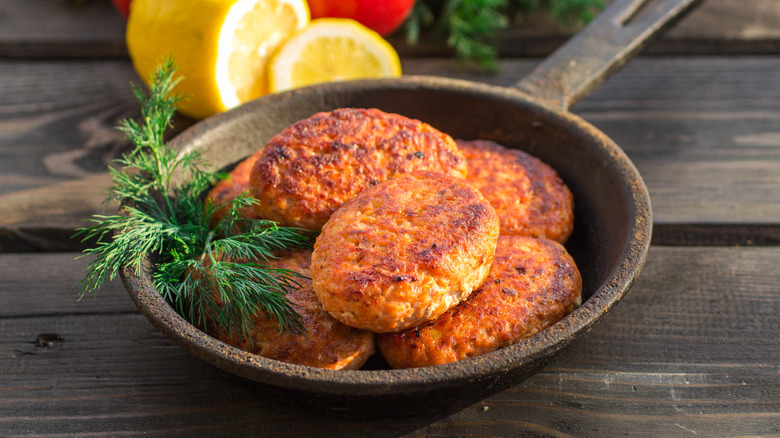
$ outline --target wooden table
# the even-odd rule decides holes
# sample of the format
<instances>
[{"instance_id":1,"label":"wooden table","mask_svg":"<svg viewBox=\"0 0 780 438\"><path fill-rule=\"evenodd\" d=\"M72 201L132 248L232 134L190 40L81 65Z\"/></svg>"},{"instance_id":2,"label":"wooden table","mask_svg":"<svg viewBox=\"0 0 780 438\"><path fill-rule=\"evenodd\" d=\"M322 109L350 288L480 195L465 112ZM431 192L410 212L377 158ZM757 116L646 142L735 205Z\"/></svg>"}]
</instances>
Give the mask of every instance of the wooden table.
<instances>
[{"instance_id":1,"label":"wooden table","mask_svg":"<svg viewBox=\"0 0 780 438\"><path fill-rule=\"evenodd\" d=\"M81 277L80 244L69 238L81 219L101 210L106 164L129 146L113 128L119 120L139 113L127 83L137 80L122 45L123 21L104 0L88 0L80 6L64 1L2 0L0 8L0 436L117 436L126 435L169 436L519 436L748 436L780 434L780 134L780 7L775 0L709 0L672 32L573 109L624 147L647 181L654 207L655 231L646 267L630 293L602 323L571 346L559 359L523 383L451 415L390 421L337 416L274 402L272 394L257 394L250 386L193 357L158 333L136 309L118 281L111 283L95 297L78 301L74 285ZM546 50L561 35L541 32L509 32L506 40L532 48L511 50L495 77L461 70L447 58L437 58L421 49L402 49L405 74L433 74L510 85L540 60L518 56ZM192 123L180 118L178 130Z\"/></svg>"}]
</instances>

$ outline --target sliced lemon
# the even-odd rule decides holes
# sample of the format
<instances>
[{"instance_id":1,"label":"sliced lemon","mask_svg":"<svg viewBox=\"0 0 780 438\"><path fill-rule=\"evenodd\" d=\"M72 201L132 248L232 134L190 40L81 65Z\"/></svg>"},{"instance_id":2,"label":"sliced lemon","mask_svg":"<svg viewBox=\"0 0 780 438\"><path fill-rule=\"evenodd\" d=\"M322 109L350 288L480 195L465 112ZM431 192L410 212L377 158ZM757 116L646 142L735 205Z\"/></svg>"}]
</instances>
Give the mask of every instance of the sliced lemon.
<instances>
[{"instance_id":1,"label":"sliced lemon","mask_svg":"<svg viewBox=\"0 0 780 438\"><path fill-rule=\"evenodd\" d=\"M399 58L394 48L377 33L351 19L324 18L312 20L308 26L281 46L269 62L269 80L271 93L319 83L368 78L396 77L401 75L401 66Z\"/></svg>"},{"instance_id":2,"label":"sliced lemon","mask_svg":"<svg viewBox=\"0 0 780 438\"><path fill-rule=\"evenodd\" d=\"M182 113L195 118L204 118L268 93L267 62L276 49L309 23L309 12L306 0L134 0L131 5L126 37L129 54L139 75L146 80L159 62L167 56L172 56L178 67L178 74L182 79L175 91L187 97L179 108Z\"/></svg>"}]
</instances>

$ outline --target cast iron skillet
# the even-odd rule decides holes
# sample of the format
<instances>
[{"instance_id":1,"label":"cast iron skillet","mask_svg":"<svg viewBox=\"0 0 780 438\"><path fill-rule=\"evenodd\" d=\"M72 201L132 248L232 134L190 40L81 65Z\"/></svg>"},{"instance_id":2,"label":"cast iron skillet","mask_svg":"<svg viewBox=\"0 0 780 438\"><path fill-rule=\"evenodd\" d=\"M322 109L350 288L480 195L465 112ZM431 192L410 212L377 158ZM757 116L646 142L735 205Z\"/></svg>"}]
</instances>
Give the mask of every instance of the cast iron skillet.
<instances>
[{"instance_id":1,"label":"cast iron skillet","mask_svg":"<svg viewBox=\"0 0 780 438\"><path fill-rule=\"evenodd\" d=\"M421 120L459 139L487 139L530 152L555 168L571 189L576 202L574 232L567 246L583 273L583 305L561 321L529 339L490 354L440 366L403 370L376 369L353 371L332 371L278 362L246 353L207 336L177 315L150 284L151 259L138 277L131 268L120 273L131 298L155 327L191 353L224 370L258 385L272 397L334 410L387 415L456 410L522 381L550 362L579 335L587 331L613 307L627 291L643 267L651 236L652 218L650 202L642 177L620 148L604 134L567 110L621 65L650 36L683 15L697 0L615 0L601 15L512 89L434 77L414 77L326 84L265 97L196 124L172 141L183 150L200 149L215 167L227 167L262 147L269 138L290 124L319 112L344 107L374 107Z\"/></svg>"}]
</instances>

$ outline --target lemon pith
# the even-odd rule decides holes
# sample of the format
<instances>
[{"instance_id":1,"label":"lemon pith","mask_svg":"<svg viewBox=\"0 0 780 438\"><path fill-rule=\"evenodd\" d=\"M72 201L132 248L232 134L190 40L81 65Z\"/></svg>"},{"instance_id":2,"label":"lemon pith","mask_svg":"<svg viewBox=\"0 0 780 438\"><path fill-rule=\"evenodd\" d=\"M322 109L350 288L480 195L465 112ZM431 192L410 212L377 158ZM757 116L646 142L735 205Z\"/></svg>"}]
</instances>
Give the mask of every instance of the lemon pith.
<instances>
[{"instance_id":1,"label":"lemon pith","mask_svg":"<svg viewBox=\"0 0 780 438\"><path fill-rule=\"evenodd\" d=\"M367 78L401 76L401 67L399 58L393 47L378 34L352 20L325 18L311 21L309 26L286 42L270 60L269 67L270 91L275 92L325 82Z\"/></svg>"}]
</instances>

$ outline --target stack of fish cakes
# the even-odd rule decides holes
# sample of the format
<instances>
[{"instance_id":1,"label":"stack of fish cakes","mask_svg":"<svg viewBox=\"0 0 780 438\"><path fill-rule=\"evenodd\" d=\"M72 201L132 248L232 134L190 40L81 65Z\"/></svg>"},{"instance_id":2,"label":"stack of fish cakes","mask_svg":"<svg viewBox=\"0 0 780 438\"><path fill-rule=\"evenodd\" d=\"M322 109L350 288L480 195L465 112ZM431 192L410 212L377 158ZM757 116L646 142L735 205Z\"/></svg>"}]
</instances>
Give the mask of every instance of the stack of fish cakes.
<instances>
[{"instance_id":1,"label":"stack of fish cakes","mask_svg":"<svg viewBox=\"0 0 780 438\"><path fill-rule=\"evenodd\" d=\"M573 230L573 196L552 168L530 155L483 140L457 141L423 122L373 109L346 108L318 114L287 127L239 169L252 168L231 190L247 189L259 202L249 216L278 221L280 225L300 227L319 233L311 257L311 306L319 307L339 324L375 337L380 351L392 368L438 365L485 353L510 345L545 328L572 311L581 301L581 279L575 263L562 245ZM372 348L354 346L356 361L330 368L356 368L363 364ZM261 355L294 363L310 364L260 351ZM225 187L209 194L209 198L225 200ZM320 348L334 351L334 335ZM241 340L216 336L241 348ZM319 347L306 344L310 354ZM297 312L307 311L296 301Z\"/></svg>"}]
</instances>

